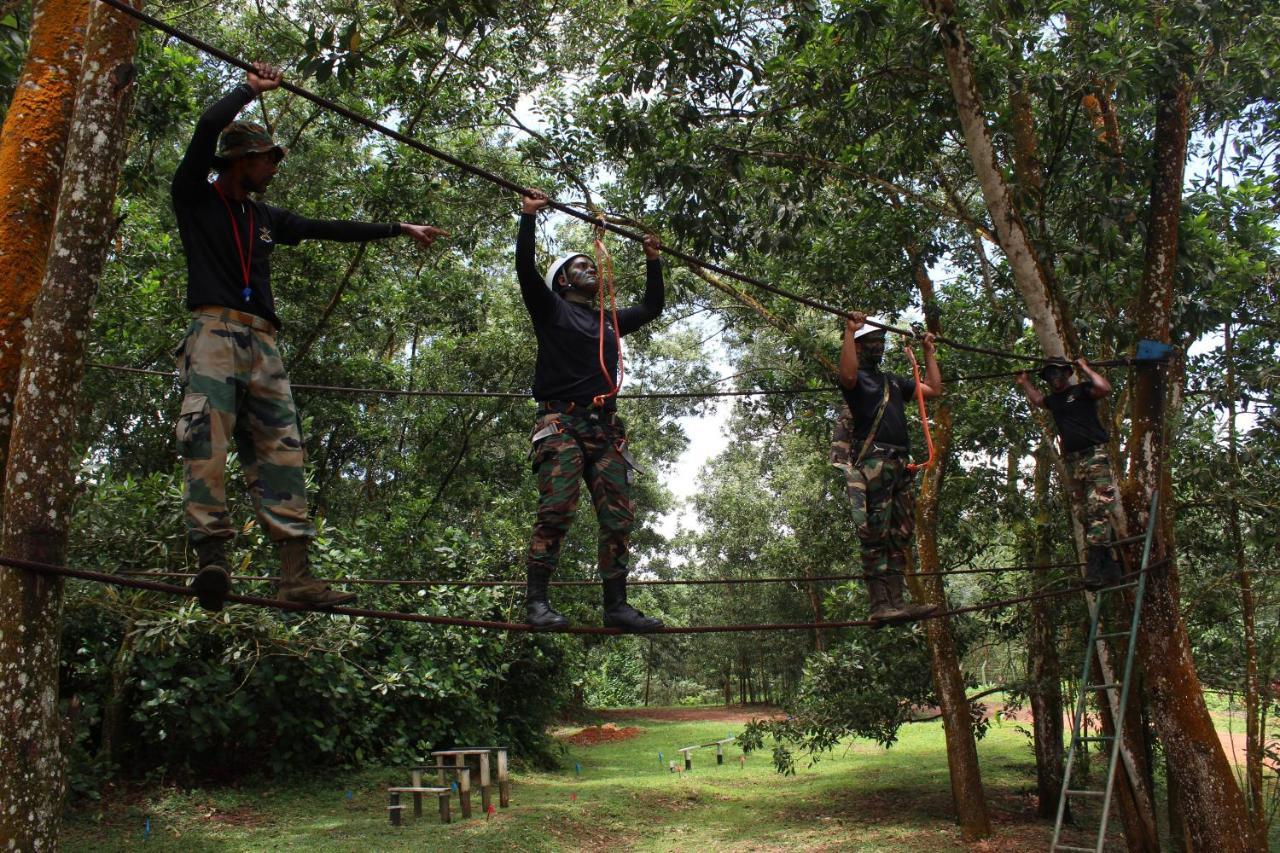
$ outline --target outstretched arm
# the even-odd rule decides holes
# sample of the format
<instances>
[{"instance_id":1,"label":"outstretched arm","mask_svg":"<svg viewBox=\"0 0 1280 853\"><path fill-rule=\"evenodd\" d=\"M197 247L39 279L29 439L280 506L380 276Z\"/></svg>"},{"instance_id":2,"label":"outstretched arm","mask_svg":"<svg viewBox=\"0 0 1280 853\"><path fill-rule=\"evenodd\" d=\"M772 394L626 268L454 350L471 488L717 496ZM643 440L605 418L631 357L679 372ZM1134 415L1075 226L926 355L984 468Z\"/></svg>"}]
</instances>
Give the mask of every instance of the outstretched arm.
<instances>
[{"instance_id":1,"label":"outstretched arm","mask_svg":"<svg viewBox=\"0 0 1280 853\"><path fill-rule=\"evenodd\" d=\"M865 314L854 311L846 321L838 371L839 384L846 389L852 389L856 387L859 362L854 334L865 325Z\"/></svg>"},{"instance_id":2,"label":"outstretched arm","mask_svg":"<svg viewBox=\"0 0 1280 853\"><path fill-rule=\"evenodd\" d=\"M1020 387L1027 398L1032 405L1038 407L1043 408L1045 404L1045 395L1031 383L1027 371L1019 371L1015 376L1015 381Z\"/></svg>"},{"instance_id":3,"label":"outstretched arm","mask_svg":"<svg viewBox=\"0 0 1280 853\"><path fill-rule=\"evenodd\" d=\"M171 191L174 198L179 200L190 198L193 193L203 189L207 183L220 133L238 115L240 111L262 92L278 88L282 79L282 73L268 63L254 63L255 71L246 73L246 80L205 110L197 122L192 138L172 182Z\"/></svg>"},{"instance_id":4,"label":"outstretched arm","mask_svg":"<svg viewBox=\"0 0 1280 853\"><path fill-rule=\"evenodd\" d=\"M289 213L279 238L282 244L291 245L306 239L318 239L342 242L363 242L400 236L409 236L425 248L430 248L437 238L449 236L449 231L433 226L404 223L374 223L339 220L316 220Z\"/></svg>"}]
</instances>

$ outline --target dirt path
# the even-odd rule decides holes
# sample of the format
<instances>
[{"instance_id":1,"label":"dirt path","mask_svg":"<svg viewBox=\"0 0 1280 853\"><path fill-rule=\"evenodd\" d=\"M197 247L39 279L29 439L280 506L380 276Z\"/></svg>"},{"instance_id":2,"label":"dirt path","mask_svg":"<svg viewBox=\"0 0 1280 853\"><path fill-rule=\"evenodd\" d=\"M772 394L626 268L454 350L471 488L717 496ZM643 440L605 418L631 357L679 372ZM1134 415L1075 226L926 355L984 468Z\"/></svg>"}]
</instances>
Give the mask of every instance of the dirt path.
<instances>
[{"instance_id":1,"label":"dirt path","mask_svg":"<svg viewBox=\"0 0 1280 853\"><path fill-rule=\"evenodd\" d=\"M613 709L600 711L599 716L606 720L646 720L680 722L722 722L732 724L744 724L755 719L782 719L786 713L776 706L760 705L736 706L641 708Z\"/></svg>"}]
</instances>

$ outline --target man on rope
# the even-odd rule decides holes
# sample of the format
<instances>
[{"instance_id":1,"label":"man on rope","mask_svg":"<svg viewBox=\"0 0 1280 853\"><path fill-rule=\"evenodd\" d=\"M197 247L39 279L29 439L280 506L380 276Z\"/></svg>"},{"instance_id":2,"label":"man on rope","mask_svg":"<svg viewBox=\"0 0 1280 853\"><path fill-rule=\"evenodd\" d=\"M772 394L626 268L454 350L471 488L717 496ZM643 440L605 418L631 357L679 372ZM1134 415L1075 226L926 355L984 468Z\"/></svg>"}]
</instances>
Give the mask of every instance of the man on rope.
<instances>
[{"instance_id":1,"label":"man on rope","mask_svg":"<svg viewBox=\"0 0 1280 853\"><path fill-rule=\"evenodd\" d=\"M188 267L187 306L193 317L177 354L183 398L176 433L185 471L184 505L189 542L197 553L198 571L192 583L203 608L220 611L231 586L225 548L236 532L225 503L225 467L229 441L234 437L260 526L279 547L281 570L278 598L315 607L353 602L355 595L334 591L310 573L307 552L315 531L309 519L304 480L304 451L298 415L275 337L280 326L270 285L270 257L276 245L295 245L306 238L359 242L405 235L428 247L446 231L425 225L312 220L251 198L266 191L286 153L262 126L233 119L259 94L279 87L283 74L271 65L256 63L244 81L203 112L171 186L172 199ZM216 181L209 182L211 168L218 172Z\"/></svg>"},{"instance_id":2,"label":"man on rope","mask_svg":"<svg viewBox=\"0 0 1280 853\"><path fill-rule=\"evenodd\" d=\"M599 524L598 569L603 585L604 624L633 634L661 629L662 621L647 616L627 603L628 547L634 518L631 487L635 465L628 450L625 428L616 411L619 339L657 318L665 306L664 284L657 236L649 235L644 242L647 278L642 304L607 314L591 306L601 296L596 261L583 254L561 256L541 277L535 263L536 214L548 204L546 194L535 190L523 199L516 251L516 268L524 302L532 320L538 344L533 392L538 414L532 433L531 455L539 486L539 505L527 557L527 623L539 631L565 630L569 621L549 605L548 586L558 562L561 546L575 516L582 478L587 482Z\"/></svg>"},{"instance_id":3,"label":"man on rope","mask_svg":"<svg viewBox=\"0 0 1280 853\"><path fill-rule=\"evenodd\" d=\"M875 628L920 618L936 613L935 605L907 604L904 599L906 566L914 532L914 473L906 467L911 460L904 403L916 394L916 380L880 371L885 345L885 330L865 324L866 315L855 311L846 322L839 366L839 385L852 422L847 428L838 427L832 451L832 463L844 471L861 550L861 559L871 606L869 617ZM926 334L922 340L926 371L919 388L926 399L941 396L943 388L935 353L934 335Z\"/></svg>"},{"instance_id":4,"label":"man on rope","mask_svg":"<svg viewBox=\"0 0 1280 853\"><path fill-rule=\"evenodd\" d=\"M1059 436L1060 448L1068 475L1068 488L1085 511L1084 523L1088 547L1084 585L1087 589L1095 590L1118 583L1124 574L1109 545L1113 538L1111 513L1118 497L1106 447L1109 437L1098 416L1096 402L1111 393L1111 386L1107 379L1092 369L1083 357L1073 364L1061 358L1053 358L1040 369L1039 375L1049 385L1051 393L1046 395L1034 386L1025 370L1016 374L1016 381L1032 405L1047 409L1052 413ZM1075 368L1085 377L1075 385L1068 384Z\"/></svg>"}]
</instances>

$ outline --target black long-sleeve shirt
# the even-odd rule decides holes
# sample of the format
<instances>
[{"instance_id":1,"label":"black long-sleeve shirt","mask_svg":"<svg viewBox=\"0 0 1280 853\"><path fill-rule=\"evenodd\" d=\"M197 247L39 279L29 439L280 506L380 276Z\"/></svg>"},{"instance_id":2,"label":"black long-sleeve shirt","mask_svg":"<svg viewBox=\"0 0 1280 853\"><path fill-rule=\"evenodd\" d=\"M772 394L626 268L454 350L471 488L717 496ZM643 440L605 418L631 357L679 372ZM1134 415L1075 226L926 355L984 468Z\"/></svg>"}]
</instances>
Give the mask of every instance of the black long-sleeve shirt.
<instances>
[{"instance_id":1,"label":"black long-sleeve shirt","mask_svg":"<svg viewBox=\"0 0 1280 853\"><path fill-rule=\"evenodd\" d=\"M255 96L254 90L242 83L207 109L197 123L194 134L171 184L171 194L188 268L187 308L212 305L244 311L264 318L280 328L270 284L270 257L276 245L295 245L304 239L324 239L345 242L360 242L397 236L400 232L399 223L368 223L333 220L314 220L259 201L227 199L231 214L208 179L220 133ZM249 298L244 297L245 282L240 258L248 245L250 253ZM234 234L239 229L239 250ZM253 234L249 233L252 212Z\"/></svg>"},{"instance_id":2,"label":"black long-sleeve shirt","mask_svg":"<svg viewBox=\"0 0 1280 853\"><path fill-rule=\"evenodd\" d=\"M539 401L571 401L587 405L595 396L608 393L611 389L599 365L599 344L600 322L597 310L567 301L547 288L535 262L535 215L522 213L516 247L516 268L524 302L533 322L538 348L532 397ZM610 375L617 380L618 338L637 330L660 315L665 303L661 260L653 259L646 262L646 289L641 305L617 310L617 334L613 331L611 314L606 310L605 362Z\"/></svg>"}]
</instances>

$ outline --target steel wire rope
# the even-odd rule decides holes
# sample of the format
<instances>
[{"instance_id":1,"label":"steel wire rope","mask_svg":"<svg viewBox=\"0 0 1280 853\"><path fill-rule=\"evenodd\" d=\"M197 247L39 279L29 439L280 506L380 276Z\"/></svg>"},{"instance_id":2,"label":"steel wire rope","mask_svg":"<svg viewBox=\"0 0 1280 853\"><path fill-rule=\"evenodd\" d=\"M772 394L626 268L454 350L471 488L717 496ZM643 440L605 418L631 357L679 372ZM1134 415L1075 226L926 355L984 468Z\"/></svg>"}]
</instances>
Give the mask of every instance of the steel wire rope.
<instances>
[{"instance_id":1,"label":"steel wire rope","mask_svg":"<svg viewBox=\"0 0 1280 853\"><path fill-rule=\"evenodd\" d=\"M294 612L319 613L385 621L395 621L519 632L534 632L528 624L394 611L384 611L347 607L316 608L277 599L231 594L226 597L227 602ZM197 593L188 587L124 577L117 575L1 556L0 565L47 575L73 578L102 584L156 592L182 597L194 597ZM865 619L823 622L740 624L704 626L667 626L650 633L667 634L734 633L872 627L873 621ZM911 622L978 612L1085 591L1082 585L1035 593L939 611ZM621 629L590 626L571 626L558 634L622 634Z\"/></svg>"},{"instance_id":2,"label":"steel wire rope","mask_svg":"<svg viewBox=\"0 0 1280 853\"><path fill-rule=\"evenodd\" d=\"M478 391L382 388L298 383L291 383L292 389L320 393L438 398L532 399L530 392L510 391ZM798 396L807 394L840 392L840 386L806 386L789 388L730 390L627 392L616 395L624 399L695 399L725 397L767 396ZM178 375L172 371L95 362L87 362L86 367L113 372L162 377L173 379ZM944 379L946 383L1017 376L1017 371L966 375ZM1136 359L1124 358L1091 363L1091 367L1131 366L1138 363Z\"/></svg>"},{"instance_id":3,"label":"steel wire rope","mask_svg":"<svg viewBox=\"0 0 1280 853\"><path fill-rule=\"evenodd\" d=\"M825 582L865 580L871 577L864 573L802 577L704 578L654 579L628 580L628 586L679 586ZM518 579L444 580L361 578L325 578L326 583L380 586L429 587L433 586L494 588L523 586L527 582ZM1020 571L1046 570L1083 566L1078 560L1042 565L1022 565L998 567L984 567L912 573L915 577L946 577L954 575L992 574ZM190 572L163 572L143 570L124 570L117 573L124 576L141 577L192 578L195 574ZM551 580L550 586L569 587L599 587L600 580L583 579ZM232 581L261 582L276 580L272 575L232 575Z\"/></svg>"},{"instance_id":4,"label":"steel wire rope","mask_svg":"<svg viewBox=\"0 0 1280 853\"><path fill-rule=\"evenodd\" d=\"M358 113L348 107L284 80L280 88L338 114L349 120L479 178L526 197L531 194L529 189L484 168L473 164ZM835 316L851 319L852 313L690 254L682 250L663 245L661 251L690 264ZM131 6L121 0L99 0L111 7L179 40L206 54L247 72L254 72L253 66L229 53ZM567 204L548 199L548 206L560 212L635 242L644 242L645 235L611 223L606 218L581 211ZM937 342L955 349L1011 360L1044 363L1048 358L976 346L942 336L934 336ZM920 337L914 330L901 328L866 319L868 325L911 338Z\"/></svg>"}]
</instances>

